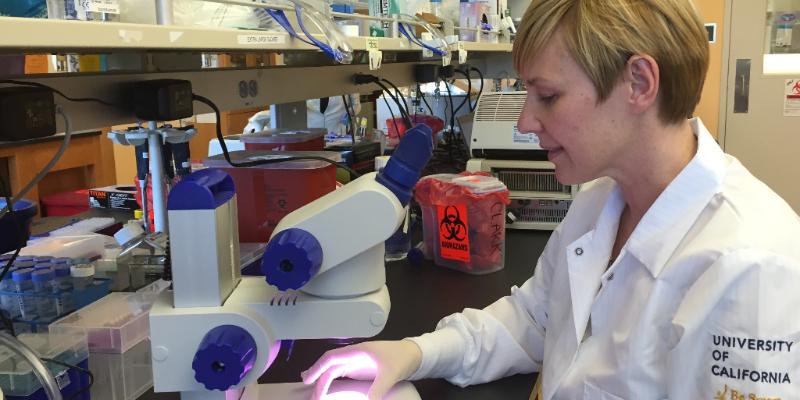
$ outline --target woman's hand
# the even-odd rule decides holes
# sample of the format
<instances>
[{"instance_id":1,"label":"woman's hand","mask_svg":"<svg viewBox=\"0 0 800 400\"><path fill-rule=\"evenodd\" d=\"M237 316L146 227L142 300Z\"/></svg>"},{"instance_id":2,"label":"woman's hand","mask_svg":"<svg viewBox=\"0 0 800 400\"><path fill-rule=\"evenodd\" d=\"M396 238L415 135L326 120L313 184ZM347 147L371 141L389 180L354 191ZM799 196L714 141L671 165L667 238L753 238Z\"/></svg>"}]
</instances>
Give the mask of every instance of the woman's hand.
<instances>
[{"instance_id":1,"label":"woman's hand","mask_svg":"<svg viewBox=\"0 0 800 400\"><path fill-rule=\"evenodd\" d=\"M312 384L316 382L313 399L320 400L327 392L333 380L340 377L346 377L358 380L374 380L367 395L370 400L379 400L397 383L410 377L418 368L422 359L422 352L414 342L407 340L399 341L386 341L366 342L331 350L322 355L319 360L301 375L305 384Z\"/></svg>"}]
</instances>

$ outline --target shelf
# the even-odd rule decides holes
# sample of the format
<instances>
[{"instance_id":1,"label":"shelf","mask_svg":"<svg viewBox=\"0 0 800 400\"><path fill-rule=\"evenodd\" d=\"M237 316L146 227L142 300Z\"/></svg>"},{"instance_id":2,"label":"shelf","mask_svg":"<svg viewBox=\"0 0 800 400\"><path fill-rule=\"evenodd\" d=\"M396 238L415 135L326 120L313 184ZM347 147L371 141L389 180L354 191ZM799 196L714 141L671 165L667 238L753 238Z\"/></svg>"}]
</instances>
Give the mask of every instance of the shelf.
<instances>
[{"instance_id":1,"label":"shelf","mask_svg":"<svg viewBox=\"0 0 800 400\"><path fill-rule=\"evenodd\" d=\"M513 47L512 43L499 43L495 44L483 42L467 42L463 41L459 42L466 51L471 52L505 52L510 53Z\"/></svg>"},{"instance_id":2,"label":"shelf","mask_svg":"<svg viewBox=\"0 0 800 400\"><path fill-rule=\"evenodd\" d=\"M284 32L189 26L165 26L114 22L76 21L0 17L0 31L9 33L0 36L0 53L20 54L65 53L91 54L110 53L152 54L145 67L98 72L0 76L45 84L76 97L96 97L115 103L124 103L124 91L119 90L130 82L153 79L181 79L191 81L194 93L213 99L222 111L256 107L357 92L368 95L377 89L372 85L353 85L352 76L358 73L374 73L402 87L414 84L413 68L420 63L441 64L441 57L424 57L420 47L403 38L383 38L349 37L348 42L355 52L377 47L383 54L383 63L377 71L372 71L361 53L353 64L337 65L319 54L317 48L292 38ZM451 45L453 63L459 61L456 52L459 47L467 51L470 64L482 70L486 78L514 76L514 71L510 56L511 44L494 44L479 42L462 42ZM57 102L71 115L73 129L78 130L131 123L136 121L130 112L85 102L70 102L56 97ZM199 53L228 53L278 52L297 53L285 65L241 68L202 68ZM210 111L206 106L198 104L195 111L201 113ZM180 65L174 68L161 68L174 61ZM61 120L57 119L59 132L64 128Z\"/></svg>"},{"instance_id":3,"label":"shelf","mask_svg":"<svg viewBox=\"0 0 800 400\"><path fill-rule=\"evenodd\" d=\"M168 50L177 51L186 50L211 52L217 51L313 51L317 48L292 38L285 32L200 27L196 26L166 26L108 22L58 20L0 17L0 32L13 32L13 34L0 35L0 50L22 49L26 52L47 51L63 52L70 51L80 52L114 50ZM422 51L404 38L383 38L349 37L348 42L354 51L366 50L368 41L376 41L381 51ZM511 52L511 44L498 44L463 42L464 49L468 51L486 51Z\"/></svg>"}]
</instances>

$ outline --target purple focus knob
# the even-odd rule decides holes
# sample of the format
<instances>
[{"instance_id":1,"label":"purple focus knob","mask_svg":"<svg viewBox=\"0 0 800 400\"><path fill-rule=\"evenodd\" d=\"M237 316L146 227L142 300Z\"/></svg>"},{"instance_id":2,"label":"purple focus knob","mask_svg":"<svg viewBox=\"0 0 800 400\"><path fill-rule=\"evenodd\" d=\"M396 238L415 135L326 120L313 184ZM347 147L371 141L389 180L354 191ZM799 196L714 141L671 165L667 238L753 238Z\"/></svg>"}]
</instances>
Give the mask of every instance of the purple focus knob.
<instances>
[{"instance_id":1,"label":"purple focus knob","mask_svg":"<svg viewBox=\"0 0 800 400\"><path fill-rule=\"evenodd\" d=\"M323 254L322 248L319 242L310 232L297 228L289 228L278 233L268 242L262 258L262 270L268 283L283 291L290 289L298 289L307 283L311 278L315 276L321 267Z\"/></svg>"},{"instance_id":2,"label":"purple focus knob","mask_svg":"<svg viewBox=\"0 0 800 400\"><path fill-rule=\"evenodd\" d=\"M226 390L240 383L244 377L252 368L257 356L257 350L255 342L249 333L242 328L232 325L221 325L213 329L206 334L200 344L193 360L192 367L195 372L195 379L209 390Z\"/></svg>"}]
</instances>

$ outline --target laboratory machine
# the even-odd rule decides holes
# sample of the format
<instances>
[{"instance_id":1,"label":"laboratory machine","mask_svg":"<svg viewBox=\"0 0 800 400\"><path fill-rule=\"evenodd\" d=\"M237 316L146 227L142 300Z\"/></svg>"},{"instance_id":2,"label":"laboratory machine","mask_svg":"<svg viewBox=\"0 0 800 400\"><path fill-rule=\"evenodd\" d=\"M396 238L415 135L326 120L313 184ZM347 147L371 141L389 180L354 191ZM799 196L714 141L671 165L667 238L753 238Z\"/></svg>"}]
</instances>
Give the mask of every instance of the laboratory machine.
<instances>
[{"instance_id":1,"label":"laboratory machine","mask_svg":"<svg viewBox=\"0 0 800 400\"><path fill-rule=\"evenodd\" d=\"M154 385L155 392L180 392L182 400L263 399L308 399L312 388L299 383L257 385L257 380L274 362L282 340L370 337L379 333L386 323L390 307L384 264L384 243L402 224L413 189L432 153L431 130L420 124L406 134L386 166L380 172L367 174L287 215L275 228L264 252L261 266L266 277L244 277L240 275L236 198L232 177L217 169L206 169L187 176L169 193L168 206L173 290L163 292L151 309L150 316ZM370 382L341 381L331 386L329 398L364 399ZM419 398L411 384L403 383L394 388L389 397L399 400ZM349 225L348 240L342 241L341 228Z\"/></svg>"}]
</instances>

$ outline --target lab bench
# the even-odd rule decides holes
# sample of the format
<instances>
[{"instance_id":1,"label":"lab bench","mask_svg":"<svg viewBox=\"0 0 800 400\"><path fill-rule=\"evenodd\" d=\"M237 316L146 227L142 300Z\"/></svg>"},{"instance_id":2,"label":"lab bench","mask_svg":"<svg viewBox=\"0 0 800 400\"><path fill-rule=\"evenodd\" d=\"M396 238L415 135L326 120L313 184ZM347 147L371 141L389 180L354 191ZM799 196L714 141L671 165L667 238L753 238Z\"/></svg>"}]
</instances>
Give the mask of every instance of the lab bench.
<instances>
[{"instance_id":1,"label":"lab bench","mask_svg":"<svg viewBox=\"0 0 800 400\"><path fill-rule=\"evenodd\" d=\"M547 231L530 231L508 230L506 237L506 264L504 269L490 274L477 276L438 267L428 260L422 266L412 266L406 260L388 263L386 267L387 285L391 294L392 308L385 328L379 335L363 340L396 340L433 330L439 319L466 307L483 308L497 299L510 293L511 286L520 285L532 275L536 262L551 233ZM423 399L477 399L528 399L537 377L534 373L512 376L490 383L463 388L455 386L442 379L430 379L413 382ZM287 349L282 349L275 362L259 380L260 383L299 382L300 372L306 369L327 350L340 346L341 342L330 340L300 340L295 343L291 356L287 362ZM138 399L143 400L178 400L178 393L153 393L152 389Z\"/></svg>"}]
</instances>

